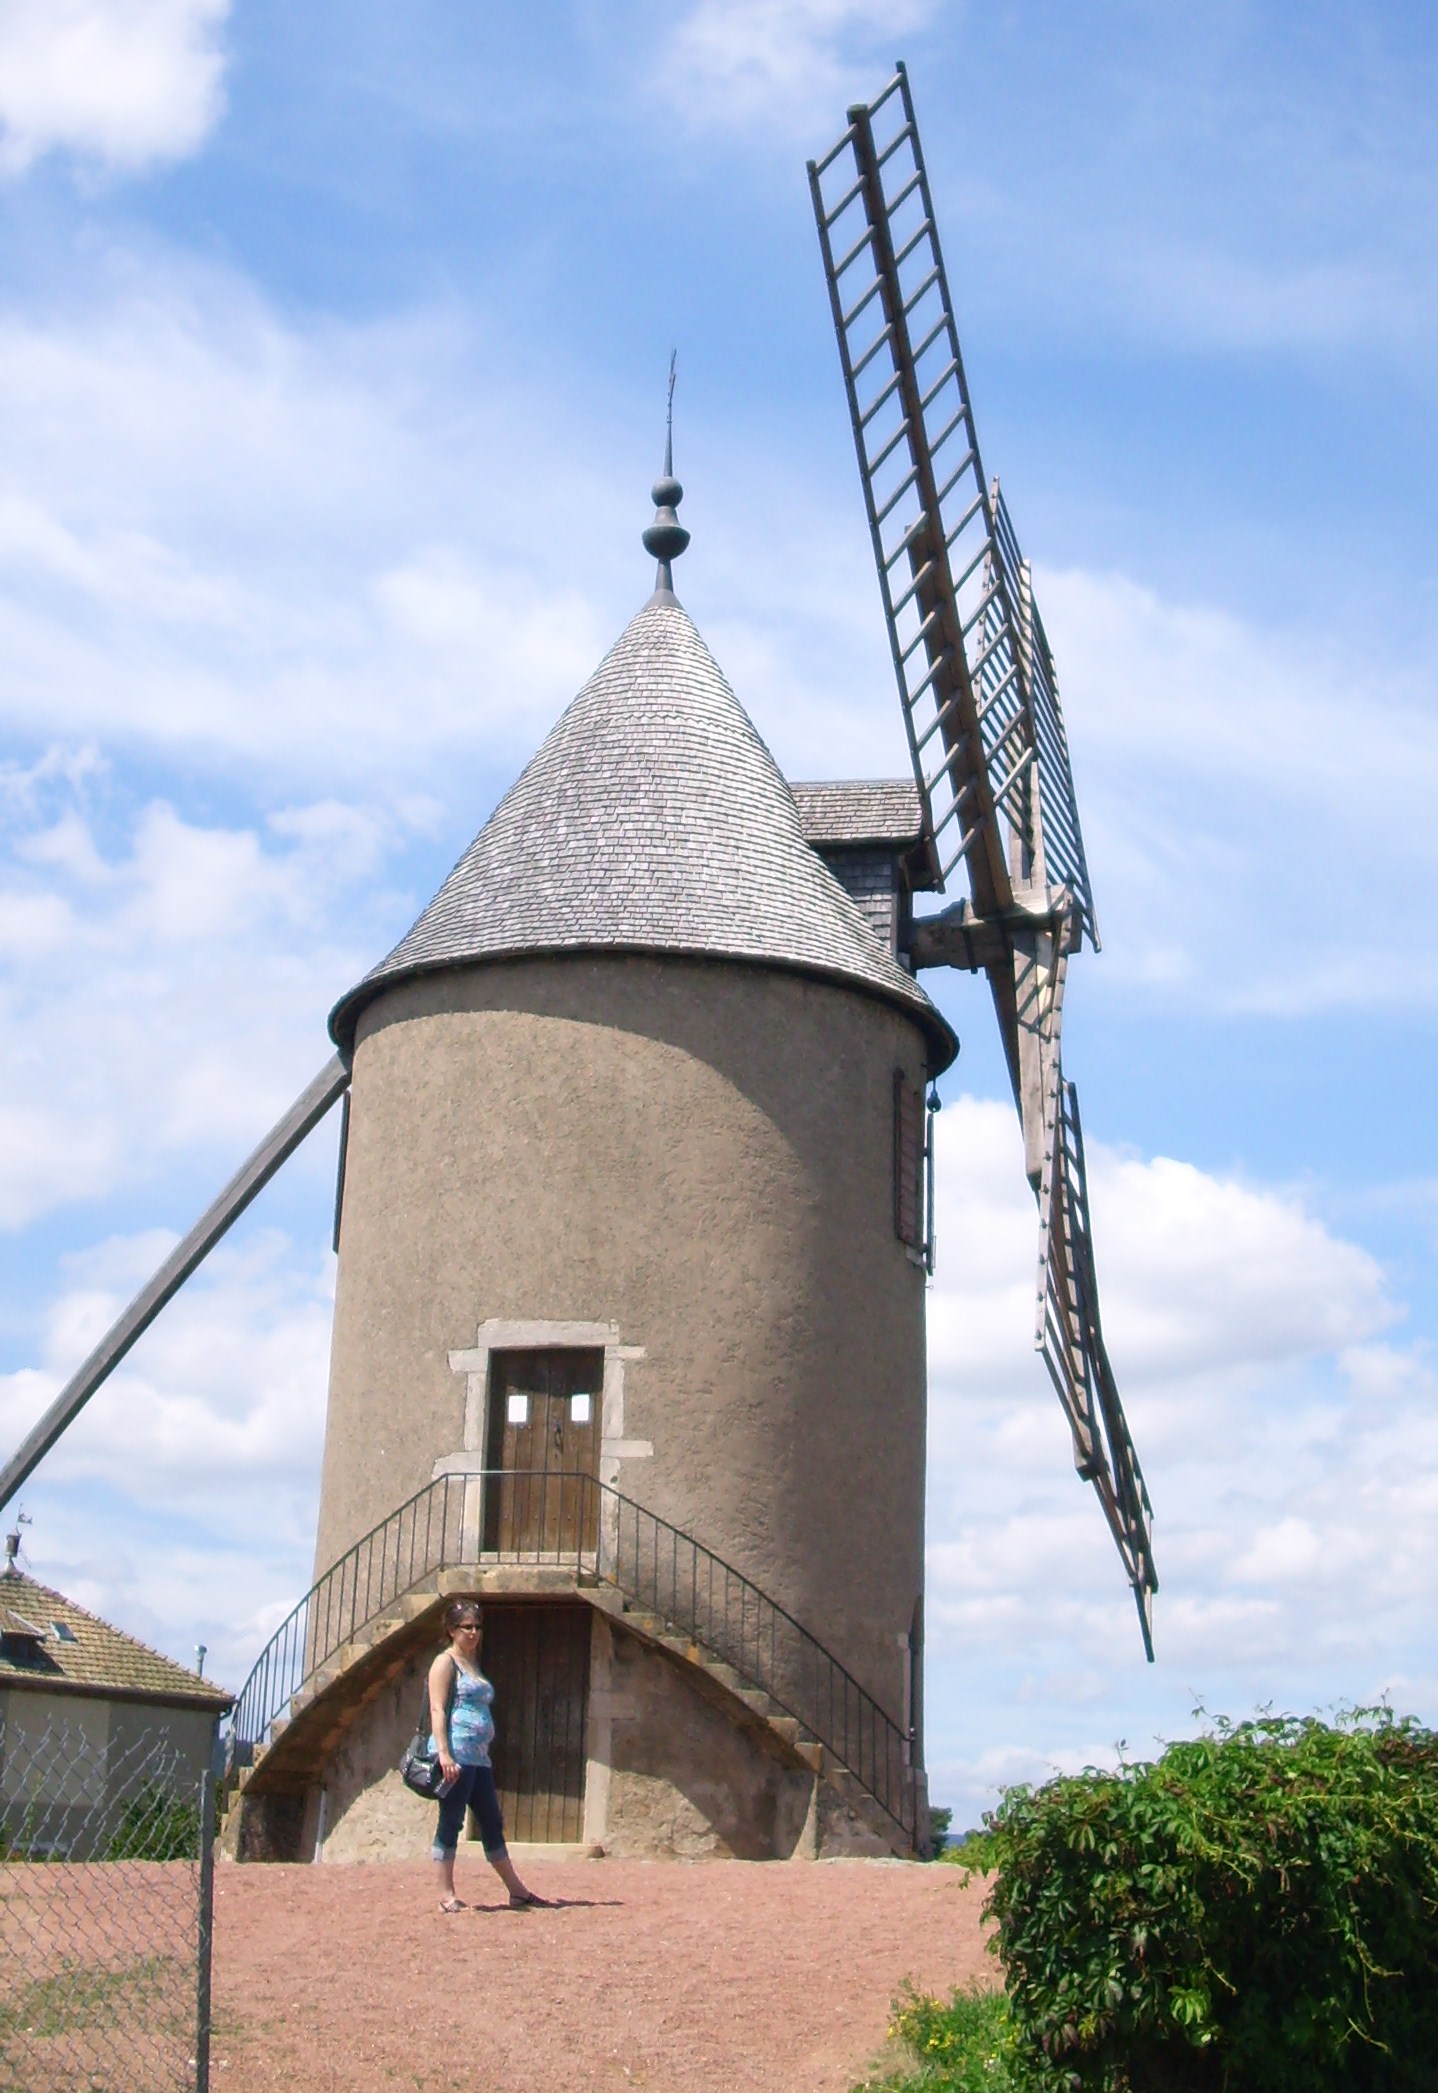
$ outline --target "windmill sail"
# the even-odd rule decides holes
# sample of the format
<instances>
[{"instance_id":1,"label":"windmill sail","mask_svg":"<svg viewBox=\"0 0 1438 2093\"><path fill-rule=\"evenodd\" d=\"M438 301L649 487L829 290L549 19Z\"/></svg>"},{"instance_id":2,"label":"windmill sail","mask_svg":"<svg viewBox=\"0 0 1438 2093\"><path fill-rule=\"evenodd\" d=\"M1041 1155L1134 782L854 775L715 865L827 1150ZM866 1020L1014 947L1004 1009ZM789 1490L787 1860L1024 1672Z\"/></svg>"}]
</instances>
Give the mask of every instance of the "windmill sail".
<instances>
[{"instance_id":1,"label":"windmill sail","mask_svg":"<svg viewBox=\"0 0 1438 2093\"><path fill-rule=\"evenodd\" d=\"M985 476L907 78L903 66L875 102L850 109L847 130L809 175L883 603L935 885L942 889L962 863L970 898L915 926L913 963L983 967L990 984L1025 1138L1025 1167L1041 1206L1038 1341L1071 1425L1079 1470L1097 1489L1136 1595L1148 1654L1153 1571L1148 1501L1101 1337L1076 1098L1061 1076L1060 1027L1066 958L1085 937L1097 949L1097 927L1051 653L1006 505Z\"/></svg>"},{"instance_id":2,"label":"windmill sail","mask_svg":"<svg viewBox=\"0 0 1438 2093\"><path fill-rule=\"evenodd\" d=\"M1031 878L1045 819L1054 829L1049 868L1078 901L1085 931L1097 943L1088 876L1052 667L1041 624L1031 610L1033 676L1025 664L1023 604L1032 600L1012 525L985 476L907 78L902 67L874 104L853 108L843 137L809 172L874 548L915 772L934 843L940 884L965 859L976 909L983 915L1010 905L1012 881Z\"/></svg>"},{"instance_id":3,"label":"windmill sail","mask_svg":"<svg viewBox=\"0 0 1438 2093\"><path fill-rule=\"evenodd\" d=\"M1088 1214L1081 1127L1075 1089L1060 1082L1056 1137L1048 1179L1053 1193L1041 1223L1039 1346L1072 1430L1077 1471L1094 1485L1136 1598L1146 1653L1152 1659L1152 1596L1158 1585L1151 1551L1151 1507L1103 1340Z\"/></svg>"}]
</instances>

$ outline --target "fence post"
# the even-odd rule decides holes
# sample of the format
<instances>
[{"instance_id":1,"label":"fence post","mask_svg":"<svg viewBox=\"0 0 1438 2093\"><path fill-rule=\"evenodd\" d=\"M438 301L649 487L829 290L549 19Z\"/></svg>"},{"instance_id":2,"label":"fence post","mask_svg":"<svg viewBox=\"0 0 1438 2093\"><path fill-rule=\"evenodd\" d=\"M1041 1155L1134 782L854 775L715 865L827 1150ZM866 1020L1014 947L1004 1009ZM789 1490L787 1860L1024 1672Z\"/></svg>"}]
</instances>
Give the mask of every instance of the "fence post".
<instances>
[{"instance_id":1,"label":"fence post","mask_svg":"<svg viewBox=\"0 0 1438 2093\"><path fill-rule=\"evenodd\" d=\"M214 1861L217 1765L222 1760L218 1717L213 1726L209 1764L202 1775L198 1905L198 1944L196 1978L196 2093L210 2093L211 1982L214 1899Z\"/></svg>"}]
</instances>

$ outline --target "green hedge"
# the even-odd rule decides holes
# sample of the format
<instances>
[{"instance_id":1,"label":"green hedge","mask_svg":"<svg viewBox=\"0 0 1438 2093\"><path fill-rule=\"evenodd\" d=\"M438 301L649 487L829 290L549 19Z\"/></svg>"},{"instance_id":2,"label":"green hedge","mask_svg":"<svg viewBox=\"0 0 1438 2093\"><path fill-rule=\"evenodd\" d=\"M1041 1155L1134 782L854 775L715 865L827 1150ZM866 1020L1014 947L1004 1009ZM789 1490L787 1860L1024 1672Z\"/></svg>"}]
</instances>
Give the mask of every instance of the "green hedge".
<instances>
[{"instance_id":1,"label":"green hedge","mask_svg":"<svg viewBox=\"0 0 1438 2093\"><path fill-rule=\"evenodd\" d=\"M1221 1721L1196 1741L1171 1745L1157 1761L1011 1790L990 1818L985 1862L997 1869L986 1907L996 1922L1016 2043L1011 2065L1016 2083L1042 2093L1390 2093L1431 2093L1438 2084L1438 1735L1384 1710L1358 1710L1332 1723L1271 1716L1236 1725Z\"/></svg>"}]
</instances>

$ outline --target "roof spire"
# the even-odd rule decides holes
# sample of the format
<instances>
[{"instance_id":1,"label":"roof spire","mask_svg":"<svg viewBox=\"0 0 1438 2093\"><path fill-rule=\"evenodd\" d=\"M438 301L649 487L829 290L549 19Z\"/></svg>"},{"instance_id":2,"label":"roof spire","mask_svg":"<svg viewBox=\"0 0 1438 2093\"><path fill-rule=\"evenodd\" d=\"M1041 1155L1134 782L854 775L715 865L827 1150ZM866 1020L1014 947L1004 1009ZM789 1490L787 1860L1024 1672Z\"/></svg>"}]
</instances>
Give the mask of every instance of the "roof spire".
<instances>
[{"instance_id":1,"label":"roof spire","mask_svg":"<svg viewBox=\"0 0 1438 2093\"><path fill-rule=\"evenodd\" d=\"M658 563L655 588L656 597L673 599L671 563L689 546L690 534L678 520L676 510L683 496L682 485L673 477L672 458L673 397L676 375L677 354L671 353L668 393L664 471L651 490L656 509L655 521L643 532L642 543Z\"/></svg>"}]
</instances>

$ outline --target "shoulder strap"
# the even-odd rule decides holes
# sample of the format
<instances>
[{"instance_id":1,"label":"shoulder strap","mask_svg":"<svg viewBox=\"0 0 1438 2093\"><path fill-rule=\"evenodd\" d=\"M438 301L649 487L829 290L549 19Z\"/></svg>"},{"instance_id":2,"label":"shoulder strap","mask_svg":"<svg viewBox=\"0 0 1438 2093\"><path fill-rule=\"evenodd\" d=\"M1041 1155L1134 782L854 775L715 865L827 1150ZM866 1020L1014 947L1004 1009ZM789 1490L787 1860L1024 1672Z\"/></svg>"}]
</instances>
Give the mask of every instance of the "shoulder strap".
<instances>
[{"instance_id":1,"label":"shoulder strap","mask_svg":"<svg viewBox=\"0 0 1438 2093\"><path fill-rule=\"evenodd\" d=\"M421 1710L416 1732L417 1737L421 1738L433 1735L430 1715L430 1696L428 1675L426 1675ZM449 1689L446 1700L446 1717L452 1710L457 1689L458 1667L451 1649L448 1653L451 1663L451 1675Z\"/></svg>"}]
</instances>

